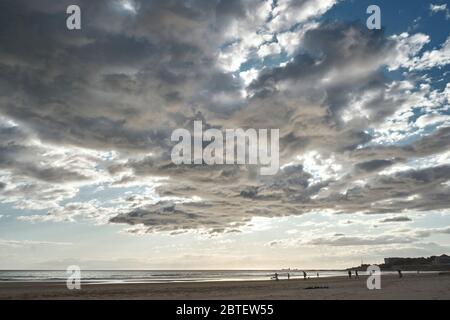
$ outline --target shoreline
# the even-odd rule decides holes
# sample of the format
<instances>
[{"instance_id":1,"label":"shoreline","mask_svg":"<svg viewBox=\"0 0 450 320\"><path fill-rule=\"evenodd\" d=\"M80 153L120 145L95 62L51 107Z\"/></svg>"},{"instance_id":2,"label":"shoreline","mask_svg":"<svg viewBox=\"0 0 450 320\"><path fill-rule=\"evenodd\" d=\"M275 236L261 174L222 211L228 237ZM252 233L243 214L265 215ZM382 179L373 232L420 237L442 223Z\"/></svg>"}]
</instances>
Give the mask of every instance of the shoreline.
<instances>
[{"instance_id":1,"label":"shoreline","mask_svg":"<svg viewBox=\"0 0 450 320\"><path fill-rule=\"evenodd\" d=\"M338 277L282 280L276 281L261 280L249 281L223 281L152 283L121 283L99 284L81 284L81 290L67 290L65 283L57 282L42 282L38 283L20 282L0 282L0 299L42 299L46 300L59 299L103 299L176 300L180 299L189 300L203 299L208 300L230 299L245 300L257 299L261 300L296 299L389 299L450 299L450 274L406 274L401 279L392 275L382 276L381 285L381 290L368 290L366 284L367 276L361 276L357 279L353 278Z\"/></svg>"}]
</instances>

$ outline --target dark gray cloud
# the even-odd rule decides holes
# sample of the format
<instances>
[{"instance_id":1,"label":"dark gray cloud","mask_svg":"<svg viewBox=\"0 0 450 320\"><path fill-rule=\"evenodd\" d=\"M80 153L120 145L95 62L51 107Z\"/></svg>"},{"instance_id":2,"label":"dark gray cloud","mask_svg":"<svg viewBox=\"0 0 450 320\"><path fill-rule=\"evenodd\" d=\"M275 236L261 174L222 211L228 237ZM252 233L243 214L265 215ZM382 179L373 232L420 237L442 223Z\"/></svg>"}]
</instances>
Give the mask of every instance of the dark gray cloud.
<instances>
[{"instance_id":1,"label":"dark gray cloud","mask_svg":"<svg viewBox=\"0 0 450 320\"><path fill-rule=\"evenodd\" d=\"M354 97L361 96L368 92L374 93L373 97L365 105L365 111L371 116L373 124L384 119L396 110L392 100L387 98L385 89L386 80L377 69L385 57L393 54L394 42L386 38L382 31L374 32L357 23L351 24L335 22L323 24L319 27L306 32L302 46L293 61L284 66L272 69L262 73L250 86L258 96L266 96L274 94L279 90L275 88L281 83L288 81L293 82L291 88L302 95L321 102L327 111L328 121L333 121L335 125L343 125L340 119L343 109L348 107ZM397 104L402 102L397 100Z\"/></svg>"},{"instance_id":2,"label":"dark gray cloud","mask_svg":"<svg viewBox=\"0 0 450 320\"><path fill-rule=\"evenodd\" d=\"M4 169L12 171L14 175L25 176L47 182L52 182L61 183L75 181L86 180L90 179L88 177L76 172L71 171L65 168L59 167L51 167L51 165L40 166L34 162L38 160L39 156L35 156L38 151L33 148L26 148L19 146L0 147L0 169Z\"/></svg>"},{"instance_id":3,"label":"dark gray cloud","mask_svg":"<svg viewBox=\"0 0 450 320\"><path fill-rule=\"evenodd\" d=\"M400 217L387 218L380 221L380 222L384 223L395 222L409 222L413 220L408 217L404 216L398 216Z\"/></svg>"},{"instance_id":4,"label":"dark gray cloud","mask_svg":"<svg viewBox=\"0 0 450 320\"><path fill-rule=\"evenodd\" d=\"M93 3L89 1L79 1L85 22L81 32L70 32L65 27L65 3L37 7L25 1L15 2L8 1L2 4L1 29L5 45L0 51L2 75L0 90L15 93L2 103L2 113L32 128L41 138L61 144L67 143L94 148L138 149L145 150L161 146L165 148L172 128L183 125L187 118L192 116L195 109L203 109L213 113L223 113L237 105L229 98L223 105L217 100L212 106L210 102L215 95L239 96L239 86L231 76L222 72L213 65L216 44L212 35L208 36L207 26L217 5L194 1L190 6L178 1L160 2L140 2L138 15L127 14L117 8L119 2L101 1ZM40 28L27 28L30 24Z\"/></svg>"},{"instance_id":5,"label":"dark gray cloud","mask_svg":"<svg viewBox=\"0 0 450 320\"><path fill-rule=\"evenodd\" d=\"M31 144L29 136L17 127L0 127L0 170L6 170L10 171L17 176L23 176L46 182L59 183L71 182L75 181L88 180L88 177L82 174L60 166L56 166L52 163L51 158L45 149ZM55 156L53 159L56 160Z\"/></svg>"},{"instance_id":6,"label":"dark gray cloud","mask_svg":"<svg viewBox=\"0 0 450 320\"><path fill-rule=\"evenodd\" d=\"M411 243L417 240L412 237L391 236L385 235L380 236L372 237L346 236L340 236L332 238L317 238L307 243L307 244L312 245L342 246L356 246L371 245L369 246L378 245L401 244Z\"/></svg>"},{"instance_id":7,"label":"dark gray cloud","mask_svg":"<svg viewBox=\"0 0 450 320\"><path fill-rule=\"evenodd\" d=\"M383 168L391 166L393 163L393 161L387 160L372 160L370 161L359 163L356 165L356 167L365 171L372 171L379 170Z\"/></svg>"}]
</instances>

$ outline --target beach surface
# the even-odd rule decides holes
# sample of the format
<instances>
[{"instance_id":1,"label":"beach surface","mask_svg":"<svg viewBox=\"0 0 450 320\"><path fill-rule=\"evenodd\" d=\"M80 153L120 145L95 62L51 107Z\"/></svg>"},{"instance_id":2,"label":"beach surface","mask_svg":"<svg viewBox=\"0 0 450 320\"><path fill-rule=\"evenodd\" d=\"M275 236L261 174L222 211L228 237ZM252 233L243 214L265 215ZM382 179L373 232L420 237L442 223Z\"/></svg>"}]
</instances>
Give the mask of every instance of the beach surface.
<instances>
[{"instance_id":1,"label":"beach surface","mask_svg":"<svg viewBox=\"0 0 450 320\"><path fill-rule=\"evenodd\" d=\"M342 277L281 280L277 281L244 281L165 283L137 283L105 284L82 284L81 290L68 290L65 283L35 282L0 282L0 299L165 299L235 299L239 300L252 299L262 300L267 299L356 299L450 299L450 274L409 274L400 279L391 275L381 277L381 290L368 290L366 284L367 276L360 276L359 279Z\"/></svg>"}]
</instances>

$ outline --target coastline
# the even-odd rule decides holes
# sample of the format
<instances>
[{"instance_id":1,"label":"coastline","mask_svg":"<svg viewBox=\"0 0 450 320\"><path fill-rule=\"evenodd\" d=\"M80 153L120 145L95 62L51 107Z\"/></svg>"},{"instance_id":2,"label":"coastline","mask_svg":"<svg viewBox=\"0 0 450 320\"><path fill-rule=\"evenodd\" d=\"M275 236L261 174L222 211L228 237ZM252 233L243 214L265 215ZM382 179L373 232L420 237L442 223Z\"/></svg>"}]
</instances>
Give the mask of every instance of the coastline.
<instances>
[{"instance_id":1,"label":"coastline","mask_svg":"<svg viewBox=\"0 0 450 320\"><path fill-rule=\"evenodd\" d=\"M247 300L252 299L267 300L288 299L309 299L313 300L332 299L370 299L442 299L446 300L450 299L450 274L408 274L401 278L391 275L383 276L381 282L381 290L368 290L366 286L367 276L361 276L357 279L340 277L283 280L277 281L233 281L150 283L93 284L82 284L81 290L68 290L64 282L0 282L0 299L50 299L151 299L155 300L202 299L206 300L227 299Z\"/></svg>"}]
</instances>

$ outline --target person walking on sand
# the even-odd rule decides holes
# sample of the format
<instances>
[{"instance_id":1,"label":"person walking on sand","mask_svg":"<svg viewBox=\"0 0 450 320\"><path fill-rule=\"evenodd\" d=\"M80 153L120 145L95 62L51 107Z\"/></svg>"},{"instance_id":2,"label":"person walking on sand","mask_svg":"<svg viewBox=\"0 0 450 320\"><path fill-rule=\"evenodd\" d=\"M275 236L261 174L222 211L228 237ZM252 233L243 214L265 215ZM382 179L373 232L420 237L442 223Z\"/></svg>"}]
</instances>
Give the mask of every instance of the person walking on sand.
<instances>
[{"instance_id":1,"label":"person walking on sand","mask_svg":"<svg viewBox=\"0 0 450 320\"><path fill-rule=\"evenodd\" d=\"M402 276L402 272L399 268L399 270L397 270L399 277L400 278L402 278L403 274Z\"/></svg>"},{"instance_id":2,"label":"person walking on sand","mask_svg":"<svg viewBox=\"0 0 450 320\"><path fill-rule=\"evenodd\" d=\"M276 273L275 271L274 278L277 282L279 280L278 275L277 271Z\"/></svg>"},{"instance_id":3,"label":"person walking on sand","mask_svg":"<svg viewBox=\"0 0 450 320\"><path fill-rule=\"evenodd\" d=\"M358 278L359 278L358 272L359 271L355 270L355 277Z\"/></svg>"},{"instance_id":4,"label":"person walking on sand","mask_svg":"<svg viewBox=\"0 0 450 320\"><path fill-rule=\"evenodd\" d=\"M287 278L289 281L290 277L290 273L287 273Z\"/></svg>"},{"instance_id":5,"label":"person walking on sand","mask_svg":"<svg viewBox=\"0 0 450 320\"><path fill-rule=\"evenodd\" d=\"M307 274L304 270L303 273L304 280L306 280Z\"/></svg>"},{"instance_id":6,"label":"person walking on sand","mask_svg":"<svg viewBox=\"0 0 450 320\"><path fill-rule=\"evenodd\" d=\"M352 273L351 270L348 270L348 275L350 279L352 277Z\"/></svg>"}]
</instances>

